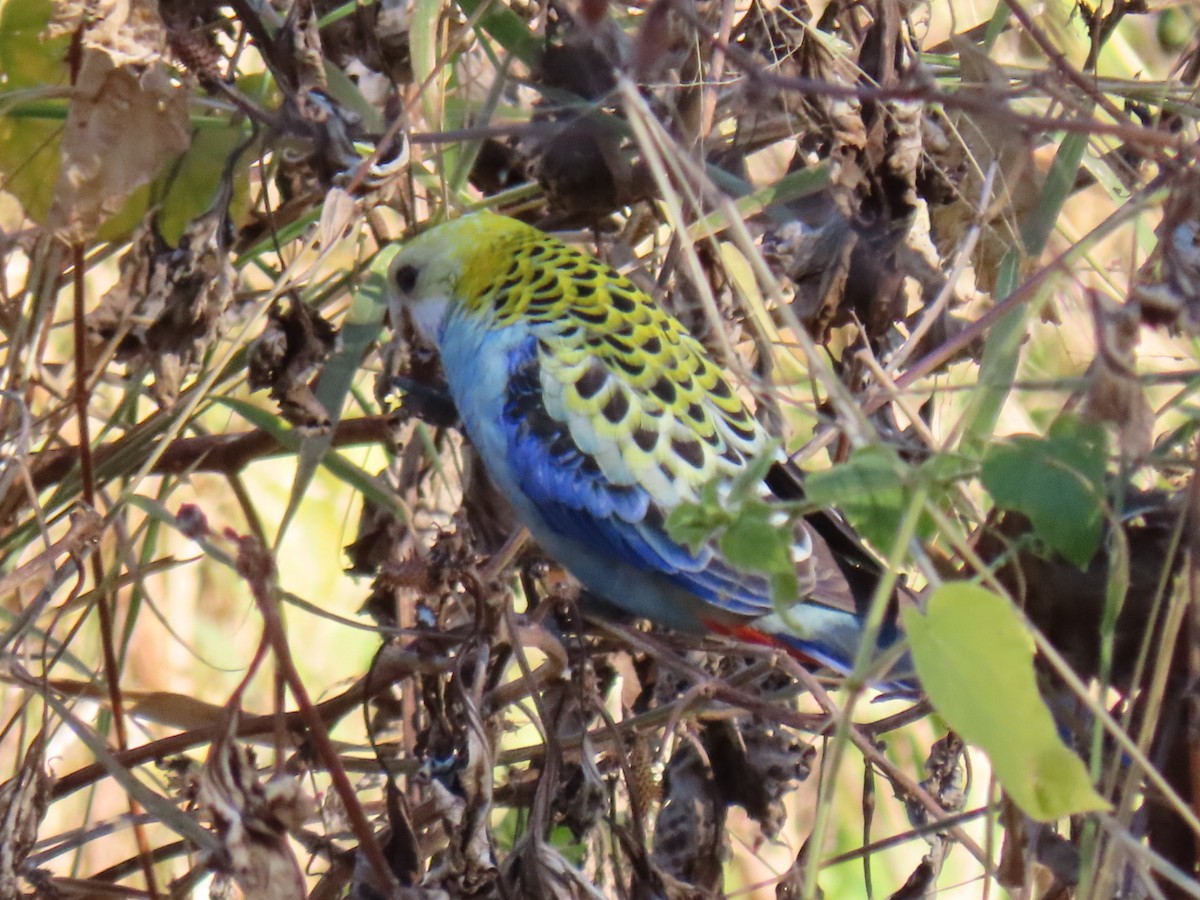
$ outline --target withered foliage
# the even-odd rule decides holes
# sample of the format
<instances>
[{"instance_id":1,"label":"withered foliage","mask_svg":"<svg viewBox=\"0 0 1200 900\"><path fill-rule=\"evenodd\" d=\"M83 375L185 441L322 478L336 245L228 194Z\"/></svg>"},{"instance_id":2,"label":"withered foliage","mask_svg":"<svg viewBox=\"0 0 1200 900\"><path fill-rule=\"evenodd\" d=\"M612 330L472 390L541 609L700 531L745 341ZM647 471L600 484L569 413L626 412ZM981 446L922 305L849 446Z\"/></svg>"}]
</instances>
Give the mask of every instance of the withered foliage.
<instances>
[{"instance_id":1,"label":"withered foliage","mask_svg":"<svg viewBox=\"0 0 1200 900\"><path fill-rule=\"evenodd\" d=\"M254 390L269 388L271 397L279 403L281 416L297 427L327 427L330 423L329 413L313 393L312 386L326 359L336 346L336 331L328 322L302 301L293 298L284 313L278 303L270 309L265 329L248 347L248 385Z\"/></svg>"},{"instance_id":2,"label":"withered foliage","mask_svg":"<svg viewBox=\"0 0 1200 900\"><path fill-rule=\"evenodd\" d=\"M193 373L220 332L223 317L230 302L236 277L227 245L225 208L218 208L192 222L176 247L168 246L152 219L143 226L120 261L120 282L106 293L87 320L94 352L104 362L111 356L134 367L149 366L155 375L154 396L162 405L173 405L185 377Z\"/></svg>"},{"instance_id":3,"label":"withered foliage","mask_svg":"<svg viewBox=\"0 0 1200 900\"><path fill-rule=\"evenodd\" d=\"M1135 2L1034 5L1005 0L996 14L907 2L514 0L452 3L208 0L13 0L0 6L0 599L4 718L0 725L0 898L125 895L279 898L612 898L809 897L852 883L853 896L923 898L960 881L1035 897L1185 897L1197 891L1196 507L1195 337L1200 326L1200 195L1194 114L1200 43L1165 38L1178 8ZM1040 686L1066 742L1094 760L1112 814L1042 824L986 784L977 755L913 691L890 697L770 648L672 633L606 610L531 542L462 433L435 355L372 289L371 262L389 243L479 204L582 241L657 297L727 366L800 464L840 464L866 448L929 474L922 495L940 517L905 548L867 547L836 514L825 517L820 553L847 560L838 588L869 599L889 551L906 603L945 577L972 578L1008 595L1041 635ZM1083 567L1046 545L1029 516L980 504L980 462L995 435L1038 429L1069 413L1109 433L1102 545ZM140 617L154 616L190 658L194 633L262 625L241 684L224 695L207 674L167 686L139 654ZM320 467L361 506L353 539L283 540ZM327 598L281 588L313 561L349 569L336 590L362 606L354 623L327 612ZM347 684L315 680L348 628L369 629L376 651ZM179 566L200 570L201 621L178 626L158 601ZM1160 30L1142 79L1112 76L1106 47L1144 45ZM283 453L297 474L284 510L261 459ZM1104 710L1132 739L1119 746L1095 724ZM368 473L346 444L382 446ZM878 501L847 488L847 519ZM803 482L778 492L808 515ZM236 592L256 614L221 618ZM1056 657L1093 691L1085 702Z\"/></svg>"}]
</instances>

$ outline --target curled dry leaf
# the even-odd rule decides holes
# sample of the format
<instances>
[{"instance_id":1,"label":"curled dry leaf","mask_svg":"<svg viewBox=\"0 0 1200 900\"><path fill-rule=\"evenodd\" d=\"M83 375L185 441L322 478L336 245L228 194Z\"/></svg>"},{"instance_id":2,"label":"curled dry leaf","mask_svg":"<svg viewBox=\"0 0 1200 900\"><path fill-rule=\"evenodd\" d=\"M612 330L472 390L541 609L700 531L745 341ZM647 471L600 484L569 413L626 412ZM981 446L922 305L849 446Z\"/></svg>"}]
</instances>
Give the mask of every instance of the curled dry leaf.
<instances>
[{"instance_id":1,"label":"curled dry leaf","mask_svg":"<svg viewBox=\"0 0 1200 900\"><path fill-rule=\"evenodd\" d=\"M62 162L46 226L68 243L90 240L104 221L117 212L134 189L152 180L166 163L186 150L190 143L186 92L172 81L171 72L164 59L167 44L166 32L155 2L148 0L114 0L91 12L92 25L84 31L79 67L72 92L62 144Z\"/></svg>"},{"instance_id":2,"label":"curled dry leaf","mask_svg":"<svg viewBox=\"0 0 1200 900\"><path fill-rule=\"evenodd\" d=\"M436 780L431 783L430 796L435 812L450 837L451 845L444 853L435 858L435 863L425 879L427 885L447 888L454 893L477 889L494 879L496 865L489 846L486 822L487 805L469 808L468 801L448 788L443 782Z\"/></svg>"},{"instance_id":3,"label":"curled dry leaf","mask_svg":"<svg viewBox=\"0 0 1200 900\"><path fill-rule=\"evenodd\" d=\"M312 800L300 789L298 780L288 776L276 776L265 783L259 780L250 754L235 742L237 715L230 715L225 731L213 744L200 777L198 801L209 814L227 855L221 867L234 877L246 896L271 900L297 900L306 896L304 876L287 838L289 829L298 829L314 811Z\"/></svg>"},{"instance_id":4,"label":"curled dry leaf","mask_svg":"<svg viewBox=\"0 0 1200 900\"><path fill-rule=\"evenodd\" d=\"M462 671L447 683L438 678L427 678L421 698L430 717L430 726L418 738L418 749L427 760L427 770L432 776L428 782L427 794L447 840L447 846L436 856L422 886L443 888L456 896L486 895L500 874L494 853L489 816L492 810L496 735L481 711L481 697L489 672L490 655L486 646L462 665Z\"/></svg>"},{"instance_id":5,"label":"curled dry leaf","mask_svg":"<svg viewBox=\"0 0 1200 900\"><path fill-rule=\"evenodd\" d=\"M920 861L901 888L889 896L888 900L919 900L937 893L937 879L940 872L951 842L939 839L934 848Z\"/></svg>"},{"instance_id":6,"label":"curled dry leaf","mask_svg":"<svg viewBox=\"0 0 1200 900\"><path fill-rule=\"evenodd\" d=\"M671 3L659 1L651 4L639 24L637 35L629 53L630 70L638 81L643 83L664 76L672 61L672 51L677 43L679 29L672 20Z\"/></svg>"},{"instance_id":7,"label":"curled dry leaf","mask_svg":"<svg viewBox=\"0 0 1200 900\"><path fill-rule=\"evenodd\" d=\"M337 348L338 331L309 306L299 299L292 298L285 313L278 302L270 310L267 323L262 334L253 341L248 352L249 385L254 390L270 388L271 397L279 402L282 416L297 427L322 428L330 426L330 414L313 393L312 385L328 357Z\"/></svg>"},{"instance_id":8,"label":"curled dry leaf","mask_svg":"<svg viewBox=\"0 0 1200 900\"><path fill-rule=\"evenodd\" d=\"M925 112L921 102L888 101L882 102L841 98L830 100L827 106L833 137L830 159L834 199L843 215L855 223L859 232L868 238L883 237L904 224L915 206L917 172L921 161L923 136L920 124ZM925 77L918 64L916 53L908 44L897 8L886 4L863 38L856 67L848 67L845 62L832 69L848 86L860 83L864 75L872 82L890 88L903 82L918 83Z\"/></svg>"},{"instance_id":9,"label":"curled dry leaf","mask_svg":"<svg viewBox=\"0 0 1200 900\"><path fill-rule=\"evenodd\" d=\"M545 766L541 778L543 783L550 771L556 776L556 784L539 784L539 789L547 791L556 819L569 828L578 843L609 811L609 788L597 765L597 750L587 730L594 723L581 701L595 689L593 667L584 659L572 678L550 678L543 690L543 706L548 712L544 725L553 729L555 740L549 745L549 752L562 754L563 760ZM565 653L559 662L560 670L566 670L567 660ZM571 747L571 740L581 735L577 749ZM539 825L544 829L547 824L544 815Z\"/></svg>"},{"instance_id":10,"label":"curled dry leaf","mask_svg":"<svg viewBox=\"0 0 1200 900\"><path fill-rule=\"evenodd\" d=\"M1115 429L1123 456L1133 459L1141 459L1151 450L1155 415L1136 371L1136 347L1138 342L1141 311L1136 304L1121 304L1097 292L1091 292L1091 302L1096 338L1096 355L1088 371L1088 384L1081 415L1087 421L1109 424Z\"/></svg>"},{"instance_id":11,"label":"curled dry leaf","mask_svg":"<svg viewBox=\"0 0 1200 900\"><path fill-rule=\"evenodd\" d=\"M857 210L856 196L865 190L868 173L864 170L867 164L868 134L864 121L861 101L854 98L835 98L828 102L829 124L832 128L832 145L830 153L830 176L835 199L843 215L852 216Z\"/></svg>"},{"instance_id":12,"label":"curled dry leaf","mask_svg":"<svg viewBox=\"0 0 1200 900\"><path fill-rule=\"evenodd\" d=\"M289 51L287 62L294 80L292 85L301 96L314 89L324 91L327 87L327 82L317 12L313 3L302 2L291 5L285 26L281 31L281 39L277 46L284 47Z\"/></svg>"},{"instance_id":13,"label":"curled dry leaf","mask_svg":"<svg viewBox=\"0 0 1200 900\"><path fill-rule=\"evenodd\" d=\"M921 787L937 800L944 810L949 813L961 811L965 803L967 789L966 746L958 735L949 731L944 737L933 744L924 765L926 777L921 783ZM918 800L909 797L906 801L908 818L914 829L925 829L930 823L930 813ZM931 831L923 836L933 845L938 834Z\"/></svg>"},{"instance_id":14,"label":"curled dry leaf","mask_svg":"<svg viewBox=\"0 0 1200 900\"><path fill-rule=\"evenodd\" d=\"M462 834L467 873L476 877L487 878L496 872L497 866L492 849L489 822L494 784L491 777L495 761L495 748L480 711L473 703L468 703L468 718L467 763L462 772L461 780L468 802L466 828Z\"/></svg>"},{"instance_id":15,"label":"curled dry leaf","mask_svg":"<svg viewBox=\"0 0 1200 900\"><path fill-rule=\"evenodd\" d=\"M341 187L334 187L327 192L324 204L322 205L318 231L320 246L327 249L333 247L345 237L356 220L361 218L361 212L354 197Z\"/></svg>"},{"instance_id":16,"label":"curled dry leaf","mask_svg":"<svg viewBox=\"0 0 1200 900\"><path fill-rule=\"evenodd\" d=\"M769 264L789 280L794 290L793 307L798 317L818 339L823 339L834 324L845 292L851 259L857 240L845 218L833 216L819 226L811 227L799 220L788 223L765 237L763 245L763 253Z\"/></svg>"},{"instance_id":17,"label":"curled dry leaf","mask_svg":"<svg viewBox=\"0 0 1200 900\"><path fill-rule=\"evenodd\" d=\"M655 825L651 860L659 870L674 879L694 886L704 893L718 896L721 888L723 862L730 854L726 825L727 806L713 776L709 761L695 740L683 740L668 763L663 778L663 797Z\"/></svg>"},{"instance_id":18,"label":"curled dry leaf","mask_svg":"<svg viewBox=\"0 0 1200 900\"><path fill-rule=\"evenodd\" d=\"M610 809L608 786L597 765L597 753L589 736L584 732L580 746L579 762L567 767L567 776L558 800L562 824L568 828L578 843L599 824Z\"/></svg>"},{"instance_id":19,"label":"curled dry leaf","mask_svg":"<svg viewBox=\"0 0 1200 900\"><path fill-rule=\"evenodd\" d=\"M509 896L542 898L542 900L599 900L606 895L599 893L590 876L565 858L558 848L544 841L534 841L526 844L520 854L519 879L512 887Z\"/></svg>"},{"instance_id":20,"label":"curled dry leaf","mask_svg":"<svg viewBox=\"0 0 1200 900\"><path fill-rule=\"evenodd\" d=\"M403 885L412 885L421 874L422 864L419 842L413 827L407 803L404 794L389 780L386 787L386 808L390 833L387 841L383 848L390 865L399 882Z\"/></svg>"},{"instance_id":21,"label":"curled dry leaf","mask_svg":"<svg viewBox=\"0 0 1200 900\"><path fill-rule=\"evenodd\" d=\"M218 84L226 80L226 56L214 30L205 26L205 17L197 6L189 3L169 3L162 10L166 32L166 39L173 57L190 73L194 75L206 86Z\"/></svg>"},{"instance_id":22,"label":"curled dry leaf","mask_svg":"<svg viewBox=\"0 0 1200 900\"><path fill-rule=\"evenodd\" d=\"M1012 802L1008 797L1003 796L1001 808L1001 820L1004 826L1004 838L997 870L997 879L999 883L1011 889L1018 889L1030 880L1029 866L1031 837L1029 831L1033 823Z\"/></svg>"},{"instance_id":23,"label":"curled dry leaf","mask_svg":"<svg viewBox=\"0 0 1200 900\"><path fill-rule=\"evenodd\" d=\"M469 446L464 452L463 505L461 512L477 552L489 555L498 551L521 526L507 498L494 484L489 477L477 451Z\"/></svg>"},{"instance_id":24,"label":"curled dry leaf","mask_svg":"<svg viewBox=\"0 0 1200 900\"><path fill-rule=\"evenodd\" d=\"M845 98L823 98L812 102L812 114L829 144L830 191L823 204L808 203L797 219L766 235L763 247L768 262L795 286L793 309L817 340L828 340L831 328L861 324L872 347L885 348L898 333L893 326L906 316L911 295L923 303L933 299L940 287L937 256L929 236L929 227L917 186L923 158L925 105L918 102L879 102ZM918 84L926 77L894 17L874 23L861 48L858 68L848 64L846 57L831 57L820 66L821 77L852 87L860 83L863 72L888 85Z\"/></svg>"},{"instance_id":25,"label":"curled dry leaf","mask_svg":"<svg viewBox=\"0 0 1200 900\"><path fill-rule=\"evenodd\" d=\"M721 861L729 852L725 823L729 806L740 805L770 839L777 835L787 819L782 799L810 774L816 751L787 729L756 716L738 721L713 721L681 743L669 762L663 779L662 800L654 831L653 862L662 873L710 894L719 894L722 874Z\"/></svg>"},{"instance_id":26,"label":"curled dry leaf","mask_svg":"<svg viewBox=\"0 0 1200 900\"><path fill-rule=\"evenodd\" d=\"M380 565L369 596L361 611L387 627L419 625L444 629L451 629L462 625L461 618L466 614L458 586L465 572L471 567L474 558L468 542L458 530L440 533L428 553L414 553L398 561L384 560ZM365 562L385 549L381 542L387 540L387 533L362 534L369 542L361 547L351 545ZM397 618L398 610L410 608L414 600L420 600L421 605L417 612L417 622ZM403 526L395 534L411 541L411 530ZM432 606L440 607L443 618L433 611ZM364 514L364 525L371 525Z\"/></svg>"},{"instance_id":27,"label":"curled dry leaf","mask_svg":"<svg viewBox=\"0 0 1200 900\"><path fill-rule=\"evenodd\" d=\"M46 811L51 779L45 767L43 737L39 734L31 743L13 777L0 786L0 827L3 831L4 839L0 841L0 897L11 898L22 896L19 880L25 860L36 841L39 828Z\"/></svg>"},{"instance_id":28,"label":"curled dry leaf","mask_svg":"<svg viewBox=\"0 0 1200 900\"><path fill-rule=\"evenodd\" d=\"M1079 883L1080 863L1078 848L1066 837L1057 833L1052 826L1036 822L1028 817L1006 796L1002 796L1000 818L1005 833L996 874L998 882L1007 889L1014 891L1024 890L1027 885L1036 883L1044 886L1042 897L1062 897L1073 896L1072 888Z\"/></svg>"},{"instance_id":29,"label":"curled dry leaf","mask_svg":"<svg viewBox=\"0 0 1200 900\"><path fill-rule=\"evenodd\" d=\"M354 542L343 548L350 560L349 572L359 575L373 575L386 564L399 562L399 550L407 529L404 523L389 509L378 504L370 496L364 496ZM414 587L424 590L429 583L429 578L416 576ZM377 475L382 483L389 483L389 472L385 470ZM428 564L410 567L414 574L428 570Z\"/></svg>"},{"instance_id":30,"label":"curled dry leaf","mask_svg":"<svg viewBox=\"0 0 1200 900\"><path fill-rule=\"evenodd\" d=\"M220 332L221 320L231 298L236 277L226 244L225 229L228 191L223 190L216 206L190 223L177 248L171 248L162 238L153 219L142 226L120 263L120 279L88 317L88 328L94 343L103 344L116 340L116 359L135 365L149 364L155 375L154 395L162 406L173 405L184 377L194 368Z\"/></svg>"},{"instance_id":31,"label":"curled dry leaf","mask_svg":"<svg viewBox=\"0 0 1200 900\"><path fill-rule=\"evenodd\" d=\"M747 53L766 72L786 78L828 79L833 53L824 42L836 47L838 38L828 34L815 37L812 31L812 12L806 3L787 2L778 4L753 0L731 34L732 42ZM768 79L753 78L735 81L728 89L727 111L738 119L738 144L751 151L783 134L797 134L805 144L819 139L820 128L815 115L820 100L800 91L772 89Z\"/></svg>"},{"instance_id":32,"label":"curled dry leaf","mask_svg":"<svg viewBox=\"0 0 1200 900\"><path fill-rule=\"evenodd\" d=\"M704 738L715 773L727 802L739 804L758 823L764 835L772 839L780 832L786 820L783 798L810 775L816 749L788 729L758 716L735 723L718 723L706 728Z\"/></svg>"}]
</instances>

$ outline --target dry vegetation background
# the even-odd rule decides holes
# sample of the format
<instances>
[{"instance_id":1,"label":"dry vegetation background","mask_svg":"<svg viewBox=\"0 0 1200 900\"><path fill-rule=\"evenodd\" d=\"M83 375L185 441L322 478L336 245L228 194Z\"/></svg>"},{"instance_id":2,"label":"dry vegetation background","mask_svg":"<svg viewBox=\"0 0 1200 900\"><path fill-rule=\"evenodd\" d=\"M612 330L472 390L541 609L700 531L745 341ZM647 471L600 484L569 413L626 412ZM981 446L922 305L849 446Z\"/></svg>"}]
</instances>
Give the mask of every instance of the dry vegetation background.
<instances>
[{"instance_id":1,"label":"dry vegetation background","mask_svg":"<svg viewBox=\"0 0 1200 900\"><path fill-rule=\"evenodd\" d=\"M1196 453L1200 278L1196 8L1151 0L949 2L749 0L379 0L375 1L6 0L0 8L0 586L0 897L818 897L1198 897L1200 784L1193 545L1187 514ZM852 473L824 490L914 589L977 576L1024 608L1040 635L1043 692L1110 809L1041 823L1027 816L919 697L872 699L762 649L580 619L573 584L525 543L455 430L432 355L387 314L378 276L380 251L429 220L485 205L577 239L639 280L705 339L807 470ZM999 715L986 689L968 698L982 716Z\"/></svg>"}]
</instances>

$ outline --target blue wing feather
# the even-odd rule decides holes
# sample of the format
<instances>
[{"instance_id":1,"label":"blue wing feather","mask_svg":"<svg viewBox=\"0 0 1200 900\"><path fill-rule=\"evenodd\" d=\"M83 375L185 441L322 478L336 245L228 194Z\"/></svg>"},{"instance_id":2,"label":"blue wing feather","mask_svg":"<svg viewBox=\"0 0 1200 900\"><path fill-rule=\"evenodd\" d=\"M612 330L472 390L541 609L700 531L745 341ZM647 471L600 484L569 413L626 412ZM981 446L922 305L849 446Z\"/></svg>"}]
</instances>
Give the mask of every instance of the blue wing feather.
<instances>
[{"instance_id":1,"label":"blue wing feather","mask_svg":"<svg viewBox=\"0 0 1200 900\"><path fill-rule=\"evenodd\" d=\"M663 525L665 516L647 490L636 484L618 486L607 479L594 459L580 450L564 425L549 414L543 402L537 339L531 336L510 351L508 377L501 427L507 440L508 466L523 493L552 532L637 570L658 574L724 612L747 616L763 615L772 609L768 582L760 576L739 572L720 559L708 545L694 552L670 539Z\"/></svg>"}]
</instances>

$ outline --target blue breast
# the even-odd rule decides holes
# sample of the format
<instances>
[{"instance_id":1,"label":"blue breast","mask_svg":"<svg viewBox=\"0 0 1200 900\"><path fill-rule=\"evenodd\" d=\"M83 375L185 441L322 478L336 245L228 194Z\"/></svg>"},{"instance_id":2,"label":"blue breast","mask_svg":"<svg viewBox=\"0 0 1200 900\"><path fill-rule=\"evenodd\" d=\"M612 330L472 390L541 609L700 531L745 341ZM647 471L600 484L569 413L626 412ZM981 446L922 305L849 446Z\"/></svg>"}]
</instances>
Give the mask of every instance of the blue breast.
<instances>
[{"instance_id":1,"label":"blue breast","mask_svg":"<svg viewBox=\"0 0 1200 900\"><path fill-rule=\"evenodd\" d=\"M701 615L758 615L770 608L769 592L763 578L733 571L706 546L695 553L668 539L660 511L652 505L648 492L636 485L614 485L607 480L593 458L580 451L565 425L549 415L544 404L537 336L524 324L499 329L483 327L475 320L452 314L441 331L441 350L447 377L466 429L498 488L510 499L519 517L546 551L596 593L629 612L684 630L702 629Z\"/></svg>"}]
</instances>

